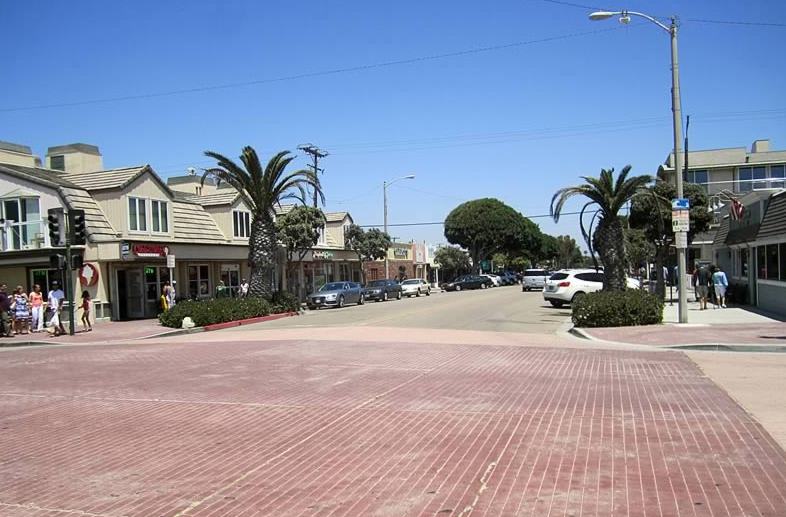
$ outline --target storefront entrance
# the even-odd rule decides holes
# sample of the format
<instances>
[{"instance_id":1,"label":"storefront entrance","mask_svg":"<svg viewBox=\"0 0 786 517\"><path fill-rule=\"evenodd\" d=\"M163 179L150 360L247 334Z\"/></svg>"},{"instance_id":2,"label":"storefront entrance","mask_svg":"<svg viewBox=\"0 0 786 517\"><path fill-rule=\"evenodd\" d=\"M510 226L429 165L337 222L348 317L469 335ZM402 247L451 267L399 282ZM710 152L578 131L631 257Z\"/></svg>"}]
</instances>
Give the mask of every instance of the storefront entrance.
<instances>
[{"instance_id":1,"label":"storefront entrance","mask_svg":"<svg viewBox=\"0 0 786 517\"><path fill-rule=\"evenodd\" d=\"M169 271L165 266L146 265L140 267L121 269L117 270L116 275L118 290L118 316L120 320L151 318L155 317L161 312L160 299L165 284L169 279Z\"/></svg>"}]
</instances>

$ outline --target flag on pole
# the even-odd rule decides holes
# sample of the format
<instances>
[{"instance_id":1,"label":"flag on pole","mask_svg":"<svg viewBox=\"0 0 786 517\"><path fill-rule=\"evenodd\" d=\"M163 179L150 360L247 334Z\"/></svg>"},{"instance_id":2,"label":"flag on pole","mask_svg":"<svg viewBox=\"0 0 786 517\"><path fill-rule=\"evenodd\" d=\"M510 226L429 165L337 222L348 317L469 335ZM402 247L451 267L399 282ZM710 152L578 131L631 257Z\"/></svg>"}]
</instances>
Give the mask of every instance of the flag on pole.
<instances>
[{"instance_id":1,"label":"flag on pole","mask_svg":"<svg viewBox=\"0 0 786 517\"><path fill-rule=\"evenodd\" d=\"M731 203L730 213L731 219L738 221L742 219L744 214L745 209L743 204L738 201L737 199L733 199Z\"/></svg>"}]
</instances>

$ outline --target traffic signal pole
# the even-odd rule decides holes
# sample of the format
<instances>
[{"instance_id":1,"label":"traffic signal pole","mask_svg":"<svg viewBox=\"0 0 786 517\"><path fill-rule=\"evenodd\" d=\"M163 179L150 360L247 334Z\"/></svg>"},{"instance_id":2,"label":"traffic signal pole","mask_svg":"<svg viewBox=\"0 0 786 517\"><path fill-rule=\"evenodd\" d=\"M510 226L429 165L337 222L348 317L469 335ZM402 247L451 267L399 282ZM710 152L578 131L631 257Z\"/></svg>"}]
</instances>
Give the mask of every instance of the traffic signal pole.
<instances>
[{"instance_id":1,"label":"traffic signal pole","mask_svg":"<svg viewBox=\"0 0 786 517\"><path fill-rule=\"evenodd\" d=\"M66 232L66 242L65 251L66 255L65 266L65 278L66 290L65 294L68 301L69 331L69 335L75 335L75 318L74 295L74 281L71 266L72 266L71 243L70 233Z\"/></svg>"}]
</instances>

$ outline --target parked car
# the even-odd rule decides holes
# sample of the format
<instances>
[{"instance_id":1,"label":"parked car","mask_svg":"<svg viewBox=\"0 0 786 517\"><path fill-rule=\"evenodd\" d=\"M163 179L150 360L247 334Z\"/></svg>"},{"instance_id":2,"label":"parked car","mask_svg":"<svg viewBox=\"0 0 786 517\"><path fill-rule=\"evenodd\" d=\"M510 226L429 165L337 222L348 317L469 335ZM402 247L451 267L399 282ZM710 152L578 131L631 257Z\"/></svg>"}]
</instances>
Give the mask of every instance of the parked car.
<instances>
[{"instance_id":1,"label":"parked car","mask_svg":"<svg viewBox=\"0 0 786 517\"><path fill-rule=\"evenodd\" d=\"M374 280L368 283L363 291L366 300L385 301L391 298L401 299L402 295L402 288L400 284L394 280L390 279L381 279L379 280Z\"/></svg>"},{"instance_id":2,"label":"parked car","mask_svg":"<svg viewBox=\"0 0 786 517\"><path fill-rule=\"evenodd\" d=\"M495 273L500 277L502 285L513 285L518 283L518 279L513 273L506 271L502 271Z\"/></svg>"},{"instance_id":3,"label":"parked car","mask_svg":"<svg viewBox=\"0 0 786 517\"><path fill-rule=\"evenodd\" d=\"M424 279L408 279L401 282L402 294L409 297L416 296L421 296L421 294L425 294L426 296L430 296L431 288L429 284Z\"/></svg>"},{"instance_id":4,"label":"parked car","mask_svg":"<svg viewBox=\"0 0 786 517\"><path fill-rule=\"evenodd\" d=\"M363 304L365 300L364 294L360 284L352 282L332 282L325 284L316 292L309 295L307 299L307 305L309 309L317 309L324 306L341 308L348 303L355 303L359 305Z\"/></svg>"},{"instance_id":5,"label":"parked car","mask_svg":"<svg viewBox=\"0 0 786 517\"><path fill-rule=\"evenodd\" d=\"M490 279L492 282L492 287L497 287L501 285L502 285L502 280L499 275L493 274L481 274L480 276L486 277Z\"/></svg>"},{"instance_id":6,"label":"parked car","mask_svg":"<svg viewBox=\"0 0 786 517\"><path fill-rule=\"evenodd\" d=\"M526 269L523 274L522 291L529 291L533 289L543 289L547 280L551 275L551 273L543 269Z\"/></svg>"},{"instance_id":7,"label":"parked car","mask_svg":"<svg viewBox=\"0 0 786 517\"><path fill-rule=\"evenodd\" d=\"M571 303L586 293L600 291L603 287L604 272L591 269L578 269L576 270L562 270L552 274L546 282L543 291L543 298L555 307L560 307L567 303ZM639 282L631 278L626 278L627 288L639 289Z\"/></svg>"},{"instance_id":8,"label":"parked car","mask_svg":"<svg viewBox=\"0 0 786 517\"><path fill-rule=\"evenodd\" d=\"M465 275L460 277L459 277L454 280L443 285L443 289L447 291L459 291L467 289L485 289L493 285L491 280L486 277L478 275Z\"/></svg>"}]
</instances>

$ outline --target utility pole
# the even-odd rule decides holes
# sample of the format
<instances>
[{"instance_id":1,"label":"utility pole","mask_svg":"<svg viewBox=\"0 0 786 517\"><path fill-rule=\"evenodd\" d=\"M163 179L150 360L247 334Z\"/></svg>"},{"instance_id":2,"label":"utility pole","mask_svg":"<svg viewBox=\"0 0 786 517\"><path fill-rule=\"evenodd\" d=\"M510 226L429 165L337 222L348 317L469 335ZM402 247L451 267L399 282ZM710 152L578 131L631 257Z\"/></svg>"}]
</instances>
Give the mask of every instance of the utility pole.
<instances>
[{"instance_id":1,"label":"utility pole","mask_svg":"<svg viewBox=\"0 0 786 517\"><path fill-rule=\"evenodd\" d=\"M314 171L314 175L318 183L318 174L325 171L321 169L318 166L319 159L328 156L329 153L320 149L311 143L298 146L298 149L312 156L313 164L307 166ZM313 205L316 209L318 205L318 199L317 190L314 188L313 199Z\"/></svg>"}]
</instances>

